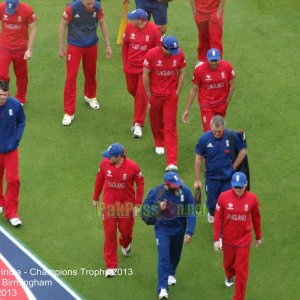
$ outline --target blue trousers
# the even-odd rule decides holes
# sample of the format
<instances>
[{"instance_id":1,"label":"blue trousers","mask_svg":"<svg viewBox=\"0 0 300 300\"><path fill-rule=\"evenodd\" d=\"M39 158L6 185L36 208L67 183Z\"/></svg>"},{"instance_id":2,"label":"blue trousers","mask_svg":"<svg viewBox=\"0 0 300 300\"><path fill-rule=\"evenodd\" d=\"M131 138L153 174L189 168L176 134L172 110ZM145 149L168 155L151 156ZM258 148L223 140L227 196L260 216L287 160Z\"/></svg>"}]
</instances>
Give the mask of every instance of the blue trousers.
<instances>
[{"instance_id":1,"label":"blue trousers","mask_svg":"<svg viewBox=\"0 0 300 300\"><path fill-rule=\"evenodd\" d=\"M168 275L175 275L178 264L180 260L184 238L184 232L181 232L173 236L170 236L161 232L155 232L156 237L158 256L158 283L157 292L159 293L162 288L168 289Z\"/></svg>"},{"instance_id":2,"label":"blue trousers","mask_svg":"<svg viewBox=\"0 0 300 300\"><path fill-rule=\"evenodd\" d=\"M206 178L206 183L205 181L206 187L206 192L207 198L206 205L211 216L212 215L213 217L218 198L221 192L227 191L227 190L231 189L231 181L230 179L226 180L214 180Z\"/></svg>"}]
</instances>

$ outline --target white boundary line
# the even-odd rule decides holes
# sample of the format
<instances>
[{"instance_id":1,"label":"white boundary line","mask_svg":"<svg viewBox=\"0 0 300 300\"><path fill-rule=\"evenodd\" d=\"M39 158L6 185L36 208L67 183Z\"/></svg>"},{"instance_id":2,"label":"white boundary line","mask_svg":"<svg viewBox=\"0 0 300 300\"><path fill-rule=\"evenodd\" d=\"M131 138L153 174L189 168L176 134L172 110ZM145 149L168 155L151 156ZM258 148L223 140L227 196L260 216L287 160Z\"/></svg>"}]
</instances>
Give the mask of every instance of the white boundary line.
<instances>
[{"instance_id":1,"label":"white boundary line","mask_svg":"<svg viewBox=\"0 0 300 300\"><path fill-rule=\"evenodd\" d=\"M16 278L23 289L25 293L29 300L36 300L36 299L29 288L28 287L20 276L15 270L10 263L6 260L4 256L0 253L0 258L5 264L9 269L10 271L15 277Z\"/></svg>"},{"instance_id":2,"label":"white boundary line","mask_svg":"<svg viewBox=\"0 0 300 300\"><path fill-rule=\"evenodd\" d=\"M27 249L17 240L8 232L1 226L0 227L0 231L9 239L20 249L27 255L36 263L47 272L49 276L53 278L56 282L66 290L77 300L81 300L83 298L81 298L69 287L58 277L50 271L50 269L36 257Z\"/></svg>"}]
</instances>

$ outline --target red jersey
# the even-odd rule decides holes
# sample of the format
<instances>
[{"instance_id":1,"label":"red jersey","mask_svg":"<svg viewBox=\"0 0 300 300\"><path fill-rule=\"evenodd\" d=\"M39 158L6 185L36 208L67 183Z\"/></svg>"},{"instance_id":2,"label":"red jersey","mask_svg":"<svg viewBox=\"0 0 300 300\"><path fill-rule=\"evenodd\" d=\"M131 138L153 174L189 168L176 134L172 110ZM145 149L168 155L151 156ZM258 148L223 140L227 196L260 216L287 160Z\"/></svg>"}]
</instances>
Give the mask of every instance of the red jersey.
<instances>
[{"instance_id":1,"label":"red jersey","mask_svg":"<svg viewBox=\"0 0 300 300\"><path fill-rule=\"evenodd\" d=\"M192 81L194 84L199 86L198 95L198 100L200 107L215 107L224 103L228 97L229 89L229 81L235 78L235 73L230 63L226 61L221 60L219 65L216 70L212 70L207 61L198 65L197 65L194 71Z\"/></svg>"},{"instance_id":2,"label":"red jersey","mask_svg":"<svg viewBox=\"0 0 300 300\"><path fill-rule=\"evenodd\" d=\"M110 160L104 157L100 164L100 168L97 174L95 183L93 199L97 202L101 193L104 188L103 203L108 204L113 204L116 202L131 202L135 205L140 205L142 202L144 190L144 179L139 166L133 161L125 157L122 163L118 168L114 165L110 164ZM134 187L134 182L136 185L136 193Z\"/></svg>"},{"instance_id":3,"label":"red jersey","mask_svg":"<svg viewBox=\"0 0 300 300\"><path fill-rule=\"evenodd\" d=\"M256 236L256 240L260 240L262 236L260 220L259 204L256 195L247 191L239 198L232 189L225 192L221 193L218 199L214 216L214 241L218 241L220 237L220 233L222 233L222 241L224 245L240 247L251 245L252 235L252 222Z\"/></svg>"},{"instance_id":4,"label":"red jersey","mask_svg":"<svg viewBox=\"0 0 300 300\"><path fill-rule=\"evenodd\" d=\"M178 70L184 68L186 64L183 51L180 48L180 53L176 55L167 55L163 53L161 46L154 48L149 50L146 55L144 62L144 67L150 70L150 87L151 93L155 96L167 96L175 93L178 85Z\"/></svg>"},{"instance_id":5,"label":"red jersey","mask_svg":"<svg viewBox=\"0 0 300 300\"><path fill-rule=\"evenodd\" d=\"M31 7L24 3L20 2L14 14L13 15L5 14L5 2L0 3L0 16L2 23L2 30L0 34L0 47L11 49L27 49L28 39L28 28L30 24L36 21L36 17Z\"/></svg>"},{"instance_id":6,"label":"red jersey","mask_svg":"<svg viewBox=\"0 0 300 300\"><path fill-rule=\"evenodd\" d=\"M220 1L221 0L194 0L195 2L195 7L197 12L204 14L211 14L217 11Z\"/></svg>"},{"instance_id":7,"label":"red jersey","mask_svg":"<svg viewBox=\"0 0 300 300\"><path fill-rule=\"evenodd\" d=\"M126 27L123 37L122 50L123 68L126 73L134 74L143 73L143 63L146 54L148 50L157 46L161 45L161 32L159 28L151 22L147 22L144 28L139 28L132 23L129 23Z\"/></svg>"}]
</instances>

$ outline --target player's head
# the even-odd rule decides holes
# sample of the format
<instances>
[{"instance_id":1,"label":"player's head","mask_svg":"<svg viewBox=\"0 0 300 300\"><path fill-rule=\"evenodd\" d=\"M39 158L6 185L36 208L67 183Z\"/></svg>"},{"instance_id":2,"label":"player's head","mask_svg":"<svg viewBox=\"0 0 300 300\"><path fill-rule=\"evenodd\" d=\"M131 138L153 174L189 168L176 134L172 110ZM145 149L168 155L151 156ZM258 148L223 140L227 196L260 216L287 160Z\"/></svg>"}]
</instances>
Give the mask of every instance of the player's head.
<instances>
[{"instance_id":1,"label":"player's head","mask_svg":"<svg viewBox=\"0 0 300 300\"><path fill-rule=\"evenodd\" d=\"M220 116L221 115L216 115L211 119L210 126L212 132L215 138L220 138L224 135L225 125L225 121L224 117Z\"/></svg>"},{"instance_id":2,"label":"player's head","mask_svg":"<svg viewBox=\"0 0 300 300\"><path fill-rule=\"evenodd\" d=\"M93 10L94 5L95 1L96 0L81 0L83 5L84 5L89 12L92 12Z\"/></svg>"},{"instance_id":3,"label":"player's head","mask_svg":"<svg viewBox=\"0 0 300 300\"><path fill-rule=\"evenodd\" d=\"M19 4L19 0L6 0L5 3L6 3L5 12L6 14L10 15L14 14Z\"/></svg>"},{"instance_id":4,"label":"player's head","mask_svg":"<svg viewBox=\"0 0 300 300\"><path fill-rule=\"evenodd\" d=\"M148 15L146 11L142 9L136 9L129 13L127 13L127 18L132 21L135 26L139 27L144 26L148 18Z\"/></svg>"},{"instance_id":5,"label":"player's head","mask_svg":"<svg viewBox=\"0 0 300 300\"><path fill-rule=\"evenodd\" d=\"M170 172L165 173L164 177L164 181L165 187L166 185L168 189L179 190L183 184L183 181L182 181L177 173L173 171L168 171Z\"/></svg>"},{"instance_id":6,"label":"player's head","mask_svg":"<svg viewBox=\"0 0 300 300\"><path fill-rule=\"evenodd\" d=\"M116 164L121 161L123 157L125 154L125 150L122 144L116 143L114 143L109 146L107 150L102 153L102 156L109 159L111 164Z\"/></svg>"},{"instance_id":7,"label":"player's head","mask_svg":"<svg viewBox=\"0 0 300 300\"><path fill-rule=\"evenodd\" d=\"M167 54L172 55L176 55L180 53L178 41L176 37L171 35L170 35L163 38L162 43L162 47Z\"/></svg>"},{"instance_id":8,"label":"player's head","mask_svg":"<svg viewBox=\"0 0 300 300\"><path fill-rule=\"evenodd\" d=\"M2 106L6 104L8 96L9 92L8 94L9 88L9 84L8 82L4 80L0 80L0 106Z\"/></svg>"},{"instance_id":9,"label":"player's head","mask_svg":"<svg viewBox=\"0 0 300 300\"><path fill-rule=\"evenodd\" d=\"M218 50L219 49L213 48L209 50L208 49L207 56L207 60L209 64L212 69L217 69L219 65L221 57L220 51Z\"/></svg>"},{"instance_id":10,"label":"player's head","mask_svg":"<svg viewBox=\"0 0 300 300\"><path fill-rule=\"evenodd\" d=\"M237 196L239 196L243 195L247 186L247 179L246 175L242 172L238 172L234 173L231 180L231 184L233 189Z\"/></svg>"}]
</instances>

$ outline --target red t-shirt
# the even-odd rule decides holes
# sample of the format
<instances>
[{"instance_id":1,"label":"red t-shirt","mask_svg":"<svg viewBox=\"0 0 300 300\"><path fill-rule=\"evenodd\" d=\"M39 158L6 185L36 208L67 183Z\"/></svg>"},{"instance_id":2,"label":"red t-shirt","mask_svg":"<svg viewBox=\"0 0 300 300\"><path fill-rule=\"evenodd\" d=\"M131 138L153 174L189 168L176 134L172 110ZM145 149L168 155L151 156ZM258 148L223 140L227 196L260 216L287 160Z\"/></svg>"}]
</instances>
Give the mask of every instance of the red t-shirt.
<instances>
[{"instance_id":1,"label":"red t-shirt","mask_svg":"<svg viewBox=\"0 0 300 300\"><path fill-rule=\"evenodd\" d=\"M204 14L210 14L215 13L219 5L220 1L221 0L195 0L195 7L197 12Z\"/></svg>"},{"instance_id":2,"label":"red t-shirt","mask_svg":"<svg viewBox=\"0 0 300 300\"><path fill-rule=\"evenodd\" d=\"M122 164L118 168L114 165L110 164L110 160L104 157L100 164L100 168L97 174L94 190L93 198L95 201L99 200L99 196L104 188L103 201L106 204L114 204L117 202L131 202L135 205L140 205L142 202L144 190L144 179L139 166L133 161L124 157ZM134 182L136 185L136 193L134 187Z\"/></svg>"},{"instance_id":3,"label":"red t-shirt","mask_svg":"<svg viewBox=\"0 0 300 300\"><path fill-rule=\"evenodd\" d=\"M14 14L13 15L5 14L5 3L0 3L0 16L2 23L2 30L0 34L0 47L11 49L27 49L28 39L28 29L29 25L37 20L37 19L31 7L24 3L20 2Z\"/></svg>"},{"instance_id":4,"label":"red t-shirt","mask_svg":"<svg viewBox=\"0 0 300 300\"><path fill-rule=\"evenodd\" d=\"M156 47L161 45L161 33L158 27L151 22L147 22L144 28L139 28L132 23L130 23L127 25L123 36L122 51L123 66L124 72L135 74L142 73L143 69L143 63L146 54L149 49Z\"/></svg>"},{"instance_id":5,"label":"red t-shirt","mask_svg":"<svg viewBox=\"0 0 300 300\"><path fill-rule=\"evenodd\" d=\"M250 192L246 191L242 197L238 198L232 188L231 190L221 193L218 199L214 216L214 241L218 241L222 233L222 241L224 245L233 246L250 246L252 238L252 222L257 240L261 240L262 236L260 220L259 204L256 195Z\"/></svg>"},{"instance_id":6,"label":"red t-shirt","mask_svg":"<svg viewBox=\"0 0 300 300\"><path fill-rule=\"evenodd\" d=\"M178 85L178 70L184 68L186 64L183 51L180 48L180 53L176 55L167 55L163 53L161 46L154 48L149 50L146 55L144 62L144 67L150 70L150 90L152 95L157 96L167 96L175 93Z\"/></svg>"},{"instance_id":7,"label":"red t-shirt","mask_svg":"<svg viewBox=\"0 0 300 300\"><path fill-rule=\"evenodd\" d=\"M235 78L235 73L230 63L226 61L221 60L219 65L216 70L212 70L207 61L198 65L197 65L194 71L192 81L194 84L199 86L198 95L198 100L200 107L215 107L222 104L226 101L229 91L229 81Z\"/></svg>"}]
</instances>

